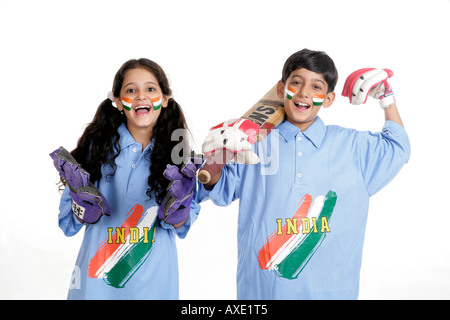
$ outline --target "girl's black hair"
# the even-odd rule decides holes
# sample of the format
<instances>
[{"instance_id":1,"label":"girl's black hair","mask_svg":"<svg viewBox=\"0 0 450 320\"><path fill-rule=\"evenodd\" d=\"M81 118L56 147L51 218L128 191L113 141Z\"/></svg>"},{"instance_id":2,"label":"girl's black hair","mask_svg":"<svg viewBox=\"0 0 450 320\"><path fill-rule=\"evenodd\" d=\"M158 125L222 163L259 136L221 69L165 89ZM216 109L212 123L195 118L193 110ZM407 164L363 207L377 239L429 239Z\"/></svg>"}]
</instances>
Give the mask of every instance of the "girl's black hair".
<instances>
[{"instance_id":1,"label":"girl's black hair","mask_svg":"<svg viewBox=\"0 0 450 320\"><path fill-rule=\"evenodd\" d=\"M283 68L282 73L282 77L281 81L285 84L291 73L297 69L304 68L313 72L324 75L323 76L328 85L328 92L333 92L335 88L338 78L338 74L337 70L333 61L325 52L319 51L314 51L306 49L303 49L291 55L286 61Z\"/></svg>"},{"instance_id":2,"label":"girl's black hair","mask_svg":"<svg viewBox=\"0 0 450 320\"><path fill-rule=\"evenodd\" d=\"M154 139L154 146L150 156L150 175L148 179L148 188L146 194L150 197L154 195L158 204L163 201L169 181L162 175L168 164L181 166L182 161L178 161L181 157L190 155L189 143L187 135L188 129L184 115L180 105L171 97L166 108L161 108L161 112L153 129L151 139ZM86 128L79 140L75 149L71 152L73 156L90 175L91 183L98 181L102 178L101 166L108 165L114 170L104 178L108 180L114 175L117 168L115 160L121 152L118 129L121 124L126 122L126 116L113 106L111 101L108 97L99 106L93 120ZM124 63L115 75L112 90L114 97L119 97L125 74L129 69L143 68L152 73L156 78L164 96L170 97L172 92L167 78L161 67L149 59L142 58L137 60L133 59ZM172 151L176 145L181 152L175 159L171 158ZM177 139L172 140L172 133L177 129L183 129Z\"/></svg>"}]
</instances>

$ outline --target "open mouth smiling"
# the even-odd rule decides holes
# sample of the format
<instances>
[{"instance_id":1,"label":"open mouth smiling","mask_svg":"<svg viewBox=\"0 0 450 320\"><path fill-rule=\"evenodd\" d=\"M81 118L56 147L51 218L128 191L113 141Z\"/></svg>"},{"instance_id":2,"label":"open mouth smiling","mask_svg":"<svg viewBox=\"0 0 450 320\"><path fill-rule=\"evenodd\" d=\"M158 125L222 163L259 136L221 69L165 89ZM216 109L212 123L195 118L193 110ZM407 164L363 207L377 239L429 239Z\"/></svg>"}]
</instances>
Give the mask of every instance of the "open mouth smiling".
<instances>
[{"instance_id":1,"label":"open mouth smiling","mask_svg":"<svg viewBox=\"0 0 450 320\"><path fill-rule=\"evenodd\" d=\"M151 111L151 106L147 105L142 105L140 106L136 106L134 109L135 113L139 115L140 114L146 114Z\"/></svg>"},{"instance_id":2,"label":"open mouth smiling","mask_svg":"<svg viewBox=\"0 0 450 320\"><path fill-rule=\"evenodd\" d=\"M305 103L299 102L294 102L294 106L295 105L297 110L300 112L304 112L308 110L311 106L311 105Z\"/></svg>"}]
</instances>

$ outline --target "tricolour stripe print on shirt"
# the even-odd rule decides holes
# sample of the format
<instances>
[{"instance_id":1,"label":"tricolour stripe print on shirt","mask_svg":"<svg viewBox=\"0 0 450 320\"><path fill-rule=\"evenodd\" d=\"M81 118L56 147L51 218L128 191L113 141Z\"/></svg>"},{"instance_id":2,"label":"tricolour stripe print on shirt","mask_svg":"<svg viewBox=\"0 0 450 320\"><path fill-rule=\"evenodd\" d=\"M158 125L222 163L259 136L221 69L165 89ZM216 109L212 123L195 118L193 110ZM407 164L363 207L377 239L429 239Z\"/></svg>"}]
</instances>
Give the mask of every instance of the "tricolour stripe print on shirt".
<instances>
[{"instance_id":1,"label":"tricolour stripe print on shirt","mask_svg":"<svg viewBox=\"0 0 450 320\"><path fill-rule=\"evenodd\" d=\"M281 219L278 219L278 228L267 238L265 243L259 252L258 257L260 268L267 270L273 270L281 277L289 279L296 279L300 273L320 246L330 229L328 224L336 203L337 197L335 192L329 191L326 196L317 196L312 203L312 197L307 193L300 201L298 210L291 219L287 219L286 223L281 228Z\"/></svg>"},{"instance_id":2,"label":"tricolour stripe print on shirt","mask_svg":"<svg viewBox=\"0 0 450 320\"><path fill-rule=\"evenodd\" d=\"M96 253L91 260L88 269L88 275L92 278L102 278L108 284L117 288L122 288L145 261L150 254L154 240L157 212L157 207L151 207L143 215L143 207L137 203L127 215L128 217L121 227L114 230L110 227L108 231L108 236L102 243Z\"/></svg>"}]
</instances>

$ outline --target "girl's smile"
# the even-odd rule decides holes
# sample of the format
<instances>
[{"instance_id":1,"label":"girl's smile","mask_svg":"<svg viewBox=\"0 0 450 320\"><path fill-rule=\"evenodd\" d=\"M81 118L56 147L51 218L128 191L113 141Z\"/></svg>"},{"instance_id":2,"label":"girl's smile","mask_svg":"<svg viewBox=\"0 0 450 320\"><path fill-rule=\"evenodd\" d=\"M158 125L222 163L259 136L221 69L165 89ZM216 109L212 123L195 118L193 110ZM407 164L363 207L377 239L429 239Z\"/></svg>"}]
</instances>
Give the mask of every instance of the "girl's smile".
<instances>
[{"instance_id":1,"label":"girl's smile","mask_svg":"<svg viewBox=\"0 0 450 320\"><path fill-rule=\"evenodd\" d=\"M148 105L139 105L134 108L134 112L139 116L145 116L149 114L152 109L152 106Z\"/></svg>"}]
</instances>

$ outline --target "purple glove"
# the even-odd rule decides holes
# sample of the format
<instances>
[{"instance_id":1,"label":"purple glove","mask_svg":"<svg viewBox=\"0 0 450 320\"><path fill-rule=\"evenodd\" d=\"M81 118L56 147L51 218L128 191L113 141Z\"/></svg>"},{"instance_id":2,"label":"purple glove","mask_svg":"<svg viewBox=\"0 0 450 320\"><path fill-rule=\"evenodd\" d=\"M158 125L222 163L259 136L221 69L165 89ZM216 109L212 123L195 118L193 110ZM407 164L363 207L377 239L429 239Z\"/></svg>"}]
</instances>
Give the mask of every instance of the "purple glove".
<instances>
[{"instance_id":1,"label":"purple glove","mask_svg":"<svg viewBox=\"0 0 450 320\"><path fill-rule=\"evenodd\" d=\"M195 180L197 170L201 167L203 161L196 161L199 159L194 159L194 163L190 161L182 166L181 171L178 167L168 164L164 172L164 176L171 181L167 189L167 193L161 205L158 210L158 218L172 225L177 224L186 220L190 213L191 203L193 196L193 191Z\"/></svg>"},{"instance_id":2,"label":"purple glove","mask_svg":"<svg viewBox=\"0 0 450 320\"><path fill-rule=\"evenodd\" d=\"M77 218L81 221L92 224L97 222L103 214L110 216L110 208L105 198L95 186L89 181L90 177L89 173L83 169L80 165L67 150L61 147L50 154L50 156L53 159L54 165L61 176L65 180L68 185L70 190L69 193L72 199L72 209Z\"/></svg>"}]
</instances>

